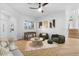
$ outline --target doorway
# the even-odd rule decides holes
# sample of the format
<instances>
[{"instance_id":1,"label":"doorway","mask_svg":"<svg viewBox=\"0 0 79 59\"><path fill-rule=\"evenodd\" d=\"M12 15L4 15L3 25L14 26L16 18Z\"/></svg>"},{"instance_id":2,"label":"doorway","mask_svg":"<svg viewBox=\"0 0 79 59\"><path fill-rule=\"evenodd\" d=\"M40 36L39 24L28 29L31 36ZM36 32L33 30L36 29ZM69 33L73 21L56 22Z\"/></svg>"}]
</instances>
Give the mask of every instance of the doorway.
<instances>
[{"instance_id":1,"label":"doorway","mask_svg":"<svg viewBox=\"0 0 79 59\"><path fill-rule=\"evenodd\" d=\"M69 22L68 35L69 38L79 38L79 33L78 22L76 20L70 19Z\"/></svg>"}]
</instances>

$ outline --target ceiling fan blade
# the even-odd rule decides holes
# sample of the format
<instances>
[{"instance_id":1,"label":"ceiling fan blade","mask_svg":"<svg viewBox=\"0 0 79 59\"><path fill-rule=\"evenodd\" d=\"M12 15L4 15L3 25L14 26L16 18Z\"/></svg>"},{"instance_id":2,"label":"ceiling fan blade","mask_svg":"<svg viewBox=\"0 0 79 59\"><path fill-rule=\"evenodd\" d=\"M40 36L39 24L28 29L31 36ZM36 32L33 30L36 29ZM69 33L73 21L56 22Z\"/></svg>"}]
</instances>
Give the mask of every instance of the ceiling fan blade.
<instances>
[{"instance_id":1,"label":"ceiling fan blade","mask_svg":"<svg viewBox=\"0 0 79 59\"><path fill-rule=\"evenodd\" d=\"M28 7L31 9L37 9L39 8Z\"/></svg>"},{"instance_id":2,"label":"ceiling fan blade","mask_svg":"<svg viewBox=\"0 0 79 59\"><path fill-rule=\"evenodd\" d=\"M45 6L49 3L45 3L43 4L41 5L44 6Z\"/></svg>"}]
</instances>

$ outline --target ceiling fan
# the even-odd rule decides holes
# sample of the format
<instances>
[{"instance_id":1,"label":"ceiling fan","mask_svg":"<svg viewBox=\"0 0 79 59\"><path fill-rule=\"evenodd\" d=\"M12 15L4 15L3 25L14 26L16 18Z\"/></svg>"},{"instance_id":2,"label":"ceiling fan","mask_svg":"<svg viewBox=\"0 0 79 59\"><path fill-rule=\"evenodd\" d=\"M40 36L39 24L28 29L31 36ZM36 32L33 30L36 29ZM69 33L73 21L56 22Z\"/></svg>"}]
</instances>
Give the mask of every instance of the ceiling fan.
<instances>
[{"instance_id":1,"label":"ceiling fan","mask_svg":"<svg viewBox=\"0 0 79 59\"><path fill-rule=\"evenodd\" d=\"M44 12L43 7L47 5L49 3L38 3L38 7L37 8L33 7L28 7L31 9L37 9L38 11L43 13Z\"/></svg>"}]
</instances>

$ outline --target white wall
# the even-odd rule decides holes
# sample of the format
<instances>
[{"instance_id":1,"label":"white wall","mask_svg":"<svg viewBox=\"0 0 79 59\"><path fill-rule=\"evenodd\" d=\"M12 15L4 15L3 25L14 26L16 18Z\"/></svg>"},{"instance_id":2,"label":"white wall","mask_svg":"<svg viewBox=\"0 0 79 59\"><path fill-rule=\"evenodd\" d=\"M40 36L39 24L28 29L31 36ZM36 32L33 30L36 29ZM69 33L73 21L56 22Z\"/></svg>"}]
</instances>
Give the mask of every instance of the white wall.
<instances>
[{"instance_id":1,"label":"white wall","mask_svg":"<svg viewBox=\"0 0 79 59\"><path fill-rule=\"evenodd\" d=\"M0 5L0 20L6 22L8 24L4 24L8 26L7 27L5 30L8 30L7 35L9 37L17 37L17 22L19 18L19 14L8 6L9 5L3 3L1 4ZM16 30L12 33L10 33L10 24L14 24L14 30Z\"/></svg>"},{"instance_id":2,"label":"white wall","mask_svg":"<svg viewBox=\"0 0 79 59\"><path fill-rule=\"evenodd\" d=\"M7 14L7 13L10 13L5 10L2 9L0 10L0 22L2 22L0 24L1 25L1 29L0 30L2 31L0 33L2 33L3 35L2 35L3 37L8 37L9 38L9 37L17 37L17 23L16 23L16 18L13 15L10 14ZM10 32L10 29L11 27L10 26L11 24L14 24L14 31L13 32ZM3 31L4 28L4 31ZM7 12L7 13L6 13ZM3 25L4 25L4 26ZM1 35L0 35L1 36Z\"/></svg>"},{"instance_id":3,"label":"white wall","mask_svg":"<svg viewBox=\"0 0 79 59\"><path fill-rule=\"evenodd\" d=\"M2 21L0 17L0 38L5 37L7 37L7 22L3 20Z\"/></svg>"},{"instance_id":4,"label":"white wall","mask_svg":"<svg viewBox=\"0 0 79 59\"><path fill-rule=\"evenodd\" d=\"M8 22L8 37L17 37L17 23L15 18L13 17L12 16ZM10 32L11 27L11 23L12 25L13 23L14 31Z\"/></svg>"},{"instance_id":5,"label":"white wall","mask_svg":"<svg viewBox=\"0 0 79 59\"><path fill-rule=\"evenodd\" d=\"M11 36L12 37L12 36L16 36L17 37L17 39L22 39L24 35L23 34L24 34L24 32L26 32L26 31L35 31L36 28L31 30L24 30L24 20L34 21L34 18L29 16L25 16L24 14L22 14L16 11L17 11L10 7L10 6L4 3L0 4L0 12L3 12L7 17L8 18L8 16L9 16L9 19L5 19L8 23L9 26L10 24L14 23L15 27L16 30L15 30L15 33L13 33L12 34L8 32L9 38ZM9 15L7 16L7 15ZM5 18L5 17L4 17ZM35 24L34 25L35 25ZM9 28L9 27L8 28ZM9 30L9 29L8 29Z\"/></svg>"},{"instance_id":6,"label":"white wall","mask_svg":"<svg viewBox=\"0 0 79 59\"><path fill-rule=\"evenodd\" d=\"M24 28L24 21L26 20L31 21L35 21L35 19L31 17L27 16L23 17L21 15L17 25L17 35L18 39L22 39L24 36L24 32L30 31L28 32L32 31L36 31L36 28L29 30L27 29L26 31ZM35 26L35 23L34 24Z\"/></svg>"},{"instance_id":7,"label":"white wall","mask_svg":"<svg viewBox=\"0 0 79 59\"><path fill-rule=\"evenodd\" d=\"M15 26L16 26L16 35L18 39L22 39L24 35L24 32L27 32L27 31L36 31L38 35L40 32L47 32L51 36L52 34L60 34L60 35L65 35L66 36L67 35L67 29L66 30L67 20L65 20L70 18L66 18L69 17L70 15L69 15L68 14L66 15L65 11L59 11L59 12L55 12L50 15L44 16L40 18L37 18L35 19L34 17L26 16L17 12L17 11L8 6L6 4L0 4L0 12L1 10L4 10L8 12L5 12L7 14L11 15L12 18L15 19L16 21L11 21L14 22L16 24ZM49 27L48 29L40 29L35 27L35 29L32 29L32 30L24 30L24 22L25 20L34 21L35 22L35 26L37 26L37 24L36 23L40 21L48 20L49 21L54 19L56 20L56 27L51 29ZM68 15L68 16L67 15Z\"/></svg>"},{"instance_id":8,"label":"white wall","mask_svg":"<svg viewBox=\"0 0 79 59\"><path fill-rule=\"evenodd\" d=\"M56 20L56 22L55 26L56 24L55 28L50 29L50 28L45 29L41 29L37 28L37 34L41 33L39 32L44 32L49 34L50 38L52 34L57 34L64 35L65 37L66 33L66 29L65 24L66 24L65 20L66 22L65 11L59 11L61 12L53 13L50 15L45 16L41 18L37 18L40 20L37 20L37 22L46 20L50 21L54 19Z\"/></svg>"}]
</instances>

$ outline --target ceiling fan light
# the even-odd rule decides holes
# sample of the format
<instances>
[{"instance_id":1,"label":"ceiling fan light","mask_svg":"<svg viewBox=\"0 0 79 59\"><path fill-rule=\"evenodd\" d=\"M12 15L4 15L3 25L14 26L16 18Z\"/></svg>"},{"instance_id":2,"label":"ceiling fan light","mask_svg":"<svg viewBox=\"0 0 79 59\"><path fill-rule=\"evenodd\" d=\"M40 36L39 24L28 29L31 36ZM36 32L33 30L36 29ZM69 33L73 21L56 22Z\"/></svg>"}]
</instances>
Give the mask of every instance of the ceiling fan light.
<instances>
[{"instance_id":1,"label":"ceiling fan light","mask_svg":"<svg viewBox=\"0 0 79 59\"><path fill-rule=\"evenodd\" d=\"M38 8L38 11L41 12L42 10L42 8Z\"/></svg>"}]
</instances>

